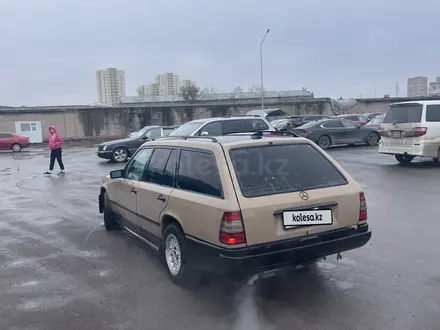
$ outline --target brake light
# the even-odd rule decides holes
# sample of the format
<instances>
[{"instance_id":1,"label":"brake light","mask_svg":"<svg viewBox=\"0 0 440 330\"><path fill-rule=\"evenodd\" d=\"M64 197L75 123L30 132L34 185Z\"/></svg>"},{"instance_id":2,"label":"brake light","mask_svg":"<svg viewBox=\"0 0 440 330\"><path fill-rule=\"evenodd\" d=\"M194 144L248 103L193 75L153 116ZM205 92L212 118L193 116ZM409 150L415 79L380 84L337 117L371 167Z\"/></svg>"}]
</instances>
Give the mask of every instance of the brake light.
<instances>
[{"instance_id":1,"label":"brake light","mask_svg":"<svg viewBox=\"0 0 440 330\"><path fill-rule=\"evenodd\" d=\"M271 132L271 133L272 136L276 136L278 134L275 132Z\"/></svg>"},{"instance_id":2,"label":"brake light","mask_svg":"<svg viewBox=\"0 0 440 330\"><path fill-rule=\"evenodd\" d=\"M380 135L383 137L388 137L390 136L389 131L385 130L383 127L380 127Z\"/></svg>"},{"instance_id":3,"label":"brake light","mask_svg":"<svg viewBox=\"0 0 440 330\"><path fill-rule=\"evenodd\" d=\"M359 196L360 202L359 223L367 220L367 207L365 195L363 192L360 192Z\"/></svg>"},{"instance_id":4,"label":"brake light","mask_svg":"<svg viewBox=\"0 0 440 330\"><path fill-rule=\"evenodd\" d=\"M411 130L405 133L405 137L419 137L425 135L427 132L427 127L416 127Z\"/></svg>"},{"instance_id":5,"label":"brake light","mask_svg":"<svg viewBox=\"0 0 440 330\"><path fill-rule=\"evenodd\" d=\"M310 130L306 130L307 135L308 134L312 134L314 132Z\"/></svg>"},{"instance_id":6,"label":"brake light","mask_svg":"<svg viewBox=\"0 0 440 330\"><path fill-rule=\"evenodd\" d=\"M246 243L246 239L244 229L241 212L237 211L227 212L224 213L221 221L219 237L219 241L224 244L229 245L235 245L242 244Z\"/></svg>"}]
</instances>

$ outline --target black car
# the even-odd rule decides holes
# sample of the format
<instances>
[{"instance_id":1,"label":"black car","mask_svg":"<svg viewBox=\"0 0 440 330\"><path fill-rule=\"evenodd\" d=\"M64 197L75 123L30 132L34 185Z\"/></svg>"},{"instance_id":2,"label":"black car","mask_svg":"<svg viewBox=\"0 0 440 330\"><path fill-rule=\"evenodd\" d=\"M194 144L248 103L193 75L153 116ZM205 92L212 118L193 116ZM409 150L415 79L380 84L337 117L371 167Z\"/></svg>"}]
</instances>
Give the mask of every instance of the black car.
<instances>
[{"instance_id":1,"label":"black car","mask_svg":"<svg viewBox=\"0 0 440 330\"><path fill-rule=\"evenodd\" d=\"M128 138L106 142L99 145L97 155L101 158L115 161L116 162L126 162L130 156L131 157L141 145L147 141L157 138L167 136L179 126L146 126L129 137Z\"/></svg>"},{"instance_id":2,"label":"black car","mask_svg":"<svg viewBox=\"0 0 440 330\"><path fill-rule=\"evenodd\" d=\"M370 127L357 124L349 120L341 119L326 119L315 122L310 122L303 125L292 130L295 133L300 136L305 137L315 142L323 149L325 149L333 145L342 144L352 144L361 143L369 145L376 145L380 139L380 133L378 129L374 127Z\"/></svg>"}]
</instances>

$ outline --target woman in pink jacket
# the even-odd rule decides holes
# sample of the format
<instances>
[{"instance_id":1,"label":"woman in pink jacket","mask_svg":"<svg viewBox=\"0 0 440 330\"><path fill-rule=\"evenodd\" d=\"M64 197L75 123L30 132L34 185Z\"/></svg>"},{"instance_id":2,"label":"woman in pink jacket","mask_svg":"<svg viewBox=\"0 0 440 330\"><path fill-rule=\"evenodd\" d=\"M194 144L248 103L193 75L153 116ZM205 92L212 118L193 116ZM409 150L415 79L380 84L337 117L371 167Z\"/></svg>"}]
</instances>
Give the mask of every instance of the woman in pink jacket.
<instances>
[{"instance_id":1,"label":"woman in pink jacket","mask_svg":"<svg viewBox=\"0 0 440 330\"><path fill-rule=\"evenodd\" d=\"M50 163L49 170L43 174L47 175L51 175L55 164L55 160L57 160L59 166L61 171L57 175L61 175L65 174L63 161L62 160L62 152L63 138L54 125L49 126L49 134L48 139L49 143L49 147L51 151L50 158Z\"/></svg>"}]
</instances>

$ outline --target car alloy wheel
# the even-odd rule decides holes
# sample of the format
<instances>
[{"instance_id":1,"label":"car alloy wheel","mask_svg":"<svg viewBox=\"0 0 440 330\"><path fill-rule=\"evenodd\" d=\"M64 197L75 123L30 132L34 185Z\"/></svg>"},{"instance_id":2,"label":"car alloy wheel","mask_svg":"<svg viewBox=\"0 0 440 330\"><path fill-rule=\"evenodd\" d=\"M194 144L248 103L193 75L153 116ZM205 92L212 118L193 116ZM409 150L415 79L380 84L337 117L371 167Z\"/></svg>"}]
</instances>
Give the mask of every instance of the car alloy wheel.
<instances>
[{"instance_id":1,"label":"car alloy wheel","mask_svg":"<svg viewBox=\"0 0 440 330\"><path fill-rule=\"evenodd\" d=\"M377 134L373 133L369 133L367 137L367 144L371 146L372 146L376 144L377 144L378 140L378 138Z\"/></svg>"},{"instance_id":2,"label":"car alloy wheel","mask_svg":"<svg viewBox=\"0 0 440 330\"><path fill-rule=\"evenodd\" d=\"M166 238L165 245L165 257L168 269L173 276L177 276L180 272L182 263L181 254L181 250L179 242L177 238L173 234L169 234Z\"/></svg>"},{"instance_id":3,"label":"car alloy wheel","mask_svg":"<svg viewBox=\"0 0 440 330\"><path fill-rule=\"evenodd\" d=\"M330 139L326 136L321 136L318 141L318 145L323 149L327 149L331 144L331 143Z\"/></svg>"},{"instance_id":4,"label":"car alloy wheel","mask_svg":"<svg viewBox=\"0 0 440 330\"><path fill-rule=\"evenodd\" d=\"M128 158L128 154L126 150L123 148L119 148L114 151L113 156L115 160L115 161L119 162L123 162Z\"/></svg>"},{"instance_id":5,"label":"car alloy wheel","mask_svg":"<svg viewBox=\"0 0 440 330\"><path fill-rule=\"evenodd\" d=\"M21 146L19 144L15 144L12 146L12 150L15 152L20 152L21 150Z\"/></svg>"}]
</instances>

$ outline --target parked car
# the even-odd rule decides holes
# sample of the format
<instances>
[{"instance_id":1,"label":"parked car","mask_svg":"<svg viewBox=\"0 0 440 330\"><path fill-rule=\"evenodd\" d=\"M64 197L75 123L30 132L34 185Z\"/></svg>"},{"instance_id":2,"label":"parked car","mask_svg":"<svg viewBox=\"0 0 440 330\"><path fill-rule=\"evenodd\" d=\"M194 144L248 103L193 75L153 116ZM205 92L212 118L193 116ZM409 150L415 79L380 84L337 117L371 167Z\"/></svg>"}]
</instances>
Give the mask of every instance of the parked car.
<instances>
[{"instance_id":1,"label":"parked car","mask_svg":"<svg viewBox=\"0 0 440 330\"><path fill-rule=\"evenodd\" d=\"M385 115L386 114L382 114L375 117L366 124L366 126L370 127L374 127L378 129L379 129L384 119Z\"/></svg>"},{"instance_id":2,"label":"parked car","mask_svg":"<svg viewBox=\"0 0 440 330\"><path fill-rule=\"evenodd\" d=\"M370 121L378 116L383 115L385 114L382 112L370 112L368 113L364 113L363 116L367 118Z\"/></svg>"},{"instance_id":3,"label":"parked car","mask_svg":"<svg viewBox=\"0 0 440 330\"><path fill-rule=\"evenodd\" d=\"M257 116L245 115L243 116L238 116L220 117L200 119L191 121L184 124L168 135L170 136L219 136L232 133L245 132L268 131L277 131L264 117Z\"/></svg>"},{"instance_id":4,"label":"parked car","mask_svg":"<svg viewBox=\"0 0 440 330\"><path fill-rule=\"evenodd\" d=\"M13 133L7 132L0 132L0 150L11 150L14 152L19 152L24 148L28 148L32 145L31 144L28 137L25 137L19 136Z\"/></svg>"},{"instance_id":5,"label":"parked car","mask_svg":"<svg viewBox=\"0 0 440 330\"><path fill-rule=\"evenodd\" d=\"M365 196L360 186L335 160L309 140L301 138L265 136L257 132L250 135L243 134L215 137L179 137L154 140L146 143L140 148L123 169L113 171L103 179L99 194L99 211L103 214L105 229L111 230L125 229L144 241L158 253L163 261L171 280L180 285L196 284L200 274L210 272L226 277L237 275L246 276L265 271L306 264L327 256L362 247L371 239L371 233L367 221L367 209Z\"/></svg>"},{"instance_id":6,"label":"parked car","mask_svg":"<svg viewBox=\"0 0 440 330\"><path fill-rule=\"evenodd\" d=\"M370 120L366 117L362 115L350 114L341 114L343 115L338 115L334 117L337 118L349 120L356 123L360 125L366 125L369 121Z\"/></svg>"},{"instance_id":7,"label":"parked car","mask_svg":"<svg viewBox=\"0 0 440 330\"><path fill-rule=\"evenodd\" d=\"M401 163L409 163L416 157L428 157L433 158L436 163L440 163L440 101L415 101L395 103L390 105L381 126L381 134L382 138L380 143L378 152L383 154L394 155L397 161Z\"/></svg>"},{"instance_id":8,"label":"parked car","mask_svg":"<svg viewBox=\"0 0 440 330\"><path fill-rule=\"evenodd\" d=\"M310 139L319 145L323 150L333 145L344 144L350 144L363 143L371 146L377 144L380 139L380 131L374 127L370 127L357 124L351 121L343 119L325 119L317 122L310 122L294 129L293 132L298 135Z\"/></svg>"},{"instance_id":9,"label":"parked car","mask_svg":"<svg viewBox=\"0 0 440 330\"><path fill-rule=\"evenodd\" d=\"M174 131L177 126L147 126L142 129L130 137L123 139L116 140L105 142L99 145L97 155L101 158L115 161L116 162L124 162L128 160L136 151L141 145L147 141L157 138L168 136L172 132Z\"/></svg>"}]
</instances>

